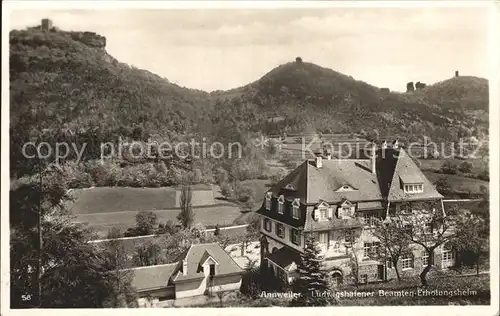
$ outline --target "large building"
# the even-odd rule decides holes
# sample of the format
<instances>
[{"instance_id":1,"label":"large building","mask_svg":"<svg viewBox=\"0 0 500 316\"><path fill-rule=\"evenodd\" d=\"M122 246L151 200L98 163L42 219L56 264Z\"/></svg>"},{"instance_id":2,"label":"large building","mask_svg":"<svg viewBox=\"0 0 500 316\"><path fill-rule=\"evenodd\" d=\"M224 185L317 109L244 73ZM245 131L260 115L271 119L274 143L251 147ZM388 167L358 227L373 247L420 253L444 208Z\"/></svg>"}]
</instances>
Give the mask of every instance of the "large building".
<instances>
[{"instance_id":1,"label":"large building","mask_svg":"<svg viewBox=\"0 0 500 316\"><path fill-rule=\"evenodd\" d=\"M314 159L305 161L267 192L262 207L257 211L261 216L261 265L273 275L288 284L296 274L296 267L305 243L305 234L313 233L319 243L324 260L323 268L329 272L335 282L342 283L350 273L353 257L357 259L359 267L359 280L363 283L387 280L395 277L395 271L390 262L381 262L373 258L374 249L380 244L373 234L373 218L385 219L389 214L397 214L410 201L424 201L432 206L432 211L444 211L442 201L443 197L426 177L408 154L395 143L389 148L385 143L368 159L331 159L330 155L319 155ZM399 270L403 275L419 273L429 259L422 246L415 246L412 253L399 260ZM434 265L445 268L453 264L454 254L445 245L434 251Z\"/></svg>"}]
</instances>

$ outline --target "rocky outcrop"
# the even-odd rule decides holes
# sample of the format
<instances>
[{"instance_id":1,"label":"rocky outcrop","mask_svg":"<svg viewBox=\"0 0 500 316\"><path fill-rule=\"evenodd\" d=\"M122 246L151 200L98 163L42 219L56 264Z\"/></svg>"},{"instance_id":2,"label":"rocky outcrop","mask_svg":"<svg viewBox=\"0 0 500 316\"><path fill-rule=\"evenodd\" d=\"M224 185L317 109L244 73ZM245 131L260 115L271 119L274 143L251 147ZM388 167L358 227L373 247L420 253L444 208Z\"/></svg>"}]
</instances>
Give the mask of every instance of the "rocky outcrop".
<instances>
[{"instance_id":1,"label":"rocky outcrop","mask_svg":"<svg viewBox=\"0 0 500 316\"><path fill-rule=\"evenodd\" d=\"M406 86L407 90L407 92L411 92L415 90L414 83L412 82L408 82Z\"/></svg>"},{"instance_id":2,"label":"rocky outcrop","mask_svg":"<svg viewBox=\"0 0 500 316\"><path fill-rule=\"evenodd\" d=\"M81 42L86 45L90 47L99 48L105 48L106 44L106 38L93 32L70 32L71 36L73 40Z\"/></svg>"},{"instance_id":3,"label":"rocky outcrop","mask_svg":"<svg viewBox=\"0 0 500 316\"><path fill-rule=\"evenodd\" d=\"M415 84L415 88L418 90L422 89L426 87L426 84L424 83L418 82Z\"/></svg>"}]
</instances>

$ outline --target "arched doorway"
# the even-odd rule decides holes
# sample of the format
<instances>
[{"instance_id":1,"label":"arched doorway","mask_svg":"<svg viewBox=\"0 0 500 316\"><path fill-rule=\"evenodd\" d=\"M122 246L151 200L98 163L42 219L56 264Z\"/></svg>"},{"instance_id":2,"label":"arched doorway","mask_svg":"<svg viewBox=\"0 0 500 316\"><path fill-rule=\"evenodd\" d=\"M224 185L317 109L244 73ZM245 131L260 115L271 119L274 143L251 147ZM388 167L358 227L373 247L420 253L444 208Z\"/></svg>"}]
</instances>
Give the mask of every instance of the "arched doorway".
<instances>
[{"instance_id":1,"label":"arched doorway","mask_svg":"<svg viewBox=\"0 0 500 316\"><path fill-rule=\"evenodd\" d=\"M338 270L334 270L331 275L332 283L334 287L338 287L343 284L343 279L342 272Z\"/></svg>"}]
</instances>

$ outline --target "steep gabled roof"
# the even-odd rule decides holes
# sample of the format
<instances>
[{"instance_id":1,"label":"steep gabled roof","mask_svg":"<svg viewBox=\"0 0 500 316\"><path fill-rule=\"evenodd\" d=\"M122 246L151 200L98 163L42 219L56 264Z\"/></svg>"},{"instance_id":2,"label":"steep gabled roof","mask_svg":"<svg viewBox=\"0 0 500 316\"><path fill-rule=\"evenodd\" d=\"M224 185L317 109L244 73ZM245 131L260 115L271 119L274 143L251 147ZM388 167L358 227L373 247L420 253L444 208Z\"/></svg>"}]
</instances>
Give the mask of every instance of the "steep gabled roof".
<instances>
[{"instance_id":1,"label":"steep gabled roof","mask_svg":"<svg viewBox=\"0 0 500 316\"><path fill-rule=\"evenodd\" d=\"M437 191L432 183L431 183L412 159L403 149L400 149L387 196L387 201L413 200L436 199L440 199L444 197ZM413 183L416 181L423 184L423 192L419 193L413 193L409 194L404 192L403 187L403 183L400 179L407 179Z\"/></svg>"},{"instance_id":2,"label":"steep gabled roof","mask_svg":"<svg viewBox=\"0 0 500 316\"><path fill-rule=\"evenodd\" d=\"M307 198L307 165L307 161L300 165L281 180L277 184L272 187L270 191L275 198L282 194L285 189L287 191L286 195L294 198L298 198L304 202ZM286 188L291 186L295 189L292 191Z\"/></svg>"},{"instance_id":3,"label":"steep gabled roof","mask_svg":"<svg viewBox=\"0 0 500 316\"><path fill-rule=\"evenodd\" d=\"M188 251L183 256L178 259L187 261L187 275L183 275L180 270L173 279L174 283L181 281L202 278L204 277L204 273L199 271L199 266L205 262L210 257L218 263L218 275L240 273L244 272L231 257L228 253L227 253L216 243L210 243L206 244L192 244Z\"/></svg>"}]
</instances>

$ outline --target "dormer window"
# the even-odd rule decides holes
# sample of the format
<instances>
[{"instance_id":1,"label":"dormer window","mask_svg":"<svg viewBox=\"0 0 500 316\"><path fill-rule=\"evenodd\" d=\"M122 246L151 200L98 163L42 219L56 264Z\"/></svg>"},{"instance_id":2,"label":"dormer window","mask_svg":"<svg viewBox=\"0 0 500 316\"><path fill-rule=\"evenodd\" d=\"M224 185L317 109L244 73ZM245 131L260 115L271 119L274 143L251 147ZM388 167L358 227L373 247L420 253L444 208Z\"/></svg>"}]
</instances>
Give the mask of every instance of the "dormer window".
<instances>
[{"instance_id":1,"label":"dormer window","mask_svg":"<svg viewBox=\"0 0 500 316\"><path fill-rule=\"evenodd\" d=\"M282 195L280 195L278 199L278 213L283 214L284 210L284 196Z\"/></svg>"},{"instance_id":2,"label":"dormer window","mask_svg":"<svg viewBox=\"0 0 500 316\"><path fill-rule=\"evenodd\" d=\"M299 213L300 201L299 199L295 199L292 205L292 217L295 219L299 219Z\"/></svg>"},{"instance_id":3,"label":"dormer window","mask_svg":"<svg viewBox=\"0 0 500 316\"><path fill-rule=\"evenodd\" d=\"M338 192L352 191L357 190L351 186L347 184L345 184L341 186L335 191Z\"/></svg>"},{"instance_id":4,"label":"dormer window","mask_svg":"<svg viewBox=\"0 0 500 316\"><path fill-rule=\"evenodd\" d=\"M332 210L330 206L325 202L323 202L319 204L314 211L314 219L317 221L322 221L327 220L332 217Z\"/></svg>"},{"instance_id":5,"label":"dormer window","mask_svg":"<svg viewBox=\"0 0 500 316\"><path fill-rule=\"evenodd\" d=\"M352 203L346 200L339 206L338 211L338 218L343 219L352 218L354 213L354 207Z\"/></svg>"},{"instance_id":6,"label":"dormer window","mask_svg":"<svg viewBox=\"0 0 500 316\"><path fill-rule=\"evenodd\" d=\"M265 205L267 211L271 210L272 204L272 194L271 192L267 192L266 194L265 201Z\"/></svg>"},{"instance_id":7,"label":"dormer window","mask_svg":"<svg viewBox=\"0 0 500 316\"><path fill-rule=\"evenodd\" d=\"M407 193L422 193L423 191L423 185L422 183L419 183L415 184L404 184L404 192Z\"/></svg>"}]
</instances>

